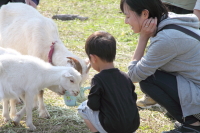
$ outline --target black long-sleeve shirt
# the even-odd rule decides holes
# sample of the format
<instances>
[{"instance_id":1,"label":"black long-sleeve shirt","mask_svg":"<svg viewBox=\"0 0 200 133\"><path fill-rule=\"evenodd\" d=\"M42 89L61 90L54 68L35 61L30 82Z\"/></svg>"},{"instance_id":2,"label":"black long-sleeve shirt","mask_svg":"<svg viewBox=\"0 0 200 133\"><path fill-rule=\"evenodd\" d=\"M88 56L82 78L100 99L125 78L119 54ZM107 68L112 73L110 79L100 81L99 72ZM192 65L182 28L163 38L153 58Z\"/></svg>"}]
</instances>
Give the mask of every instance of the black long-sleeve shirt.
<instances>
[{"instance_id":1,"label":"black long-sleeve shirt","mask_svg":"<svg viewBox=\"0 0 200 133\"><path fill-rule=\"evenodd\" d=\"M138 110L136 104L137 96L135 92L134 93L135 87L127 75L116 68L112 68L114 69L107 69L102 71L98 74L96 74L92 80L91 85L91 90L89 94L88 99L87 105L93 110L98 110L100 111L99 115L99 119L102 126L108 133L131 133L137 130L139 126L140 123Z\"/></svg>"}]
</instances>

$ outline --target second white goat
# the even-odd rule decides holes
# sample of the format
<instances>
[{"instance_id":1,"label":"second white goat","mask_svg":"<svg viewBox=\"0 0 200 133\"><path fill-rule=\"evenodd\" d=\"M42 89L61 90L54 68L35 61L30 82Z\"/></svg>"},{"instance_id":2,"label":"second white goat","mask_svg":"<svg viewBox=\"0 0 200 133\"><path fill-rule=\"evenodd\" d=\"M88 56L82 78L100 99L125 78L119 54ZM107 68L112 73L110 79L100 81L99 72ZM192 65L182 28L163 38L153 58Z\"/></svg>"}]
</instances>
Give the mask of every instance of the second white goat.
<instances>
[{"instance_id":1,"label":"second white goat","mask_svg":"<svg viewBox=\"0 0 200 133\"><path fill-rule=\"evenodd\" d=\"M32 110L33 106L34 96L38 94L38 92L44 88L54 85L59 85L59 88L53 89L51 90L61 95L64 95L65 91L69 91L70 94L75 96L78 95L80 86L79 87L81 80L81 76L79 72L72 67L58 66L54 66L36 57L25 55L10 55L5 54L0 56L0 100L5 99L19 98L21 95L24 102L24 106L16 115L14 119L14 124L18 124L25 112L27 117L26 121L26 125L28 126L31 131L36 129L32 122Z\"/></svg>"}]
</instances>

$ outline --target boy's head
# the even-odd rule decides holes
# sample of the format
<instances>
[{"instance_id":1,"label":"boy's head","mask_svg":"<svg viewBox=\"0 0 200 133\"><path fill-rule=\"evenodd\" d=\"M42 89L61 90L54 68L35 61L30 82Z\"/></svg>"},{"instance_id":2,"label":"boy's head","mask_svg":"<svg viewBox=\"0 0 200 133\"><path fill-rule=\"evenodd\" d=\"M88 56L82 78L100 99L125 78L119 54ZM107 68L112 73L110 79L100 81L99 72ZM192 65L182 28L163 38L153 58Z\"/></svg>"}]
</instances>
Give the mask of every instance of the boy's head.
<instances>
[{"instance_id":1,"label":"boy's head","mask_svg":"<svg viewBox=\"0 0 200 133\"><path fill-rule=\"evenodd\" d=\"M95 55L99 57L102 61L109 62L113 62L115 58L116 52L116 41L114 37L110 34L107 32L101 31L97 31L90 35L86 41L85 48L86 53L90 60L90 55Z\"/></svg>"}]
</instances>

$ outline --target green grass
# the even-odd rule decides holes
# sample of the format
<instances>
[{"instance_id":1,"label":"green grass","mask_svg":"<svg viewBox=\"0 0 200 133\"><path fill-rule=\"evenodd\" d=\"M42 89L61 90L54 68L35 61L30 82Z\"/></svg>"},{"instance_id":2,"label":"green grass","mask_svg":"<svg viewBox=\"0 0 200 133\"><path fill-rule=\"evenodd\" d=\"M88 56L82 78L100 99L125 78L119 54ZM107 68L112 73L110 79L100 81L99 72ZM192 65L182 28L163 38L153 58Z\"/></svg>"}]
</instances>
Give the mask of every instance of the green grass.
<instances>
[{"instance_id":1,"label":"green grass","mask_svg":"<svg viewBox=\"0 0 200 133\"><path fill-rule=\"evenodd\" d=\"M86 55L84 51L84 47L85 41L89 35L96 31L102 30L110 33L116 38L117 42L117 52L115 64L116 67L125 72L127 72L127 66L129 62L134 51L135 47L137 43L138 35L133 33L133 32L128 25L124 24L124 15L120 13L119 4L120 0L41 0L40 4L38 7L38 11L45 16L50 18L54 15L59 14L76 14L85 17L89 17L89 19L85 21L76 20L66 21L54 20L58 27L59 34L61 39L65 45L68 49L84 59ZM88 133L89 131L86 127L81 118L77 114L76 107L69 107L64 104L63 98L52 92L48 90L45 90L44 98L46 106L51 116L51 119L43 119L39 118L37 110L33 110L33 122L37 129L34 133ZM140 110L141 123L137 133L161 133L162 131L169 130L173 128L173 122L164 116L164 112L149 110ZM4 123L2 117L0 117L0 133L26 133L25 117L24 117L20 123L20 126L15 126L11 123ZM88 80L84 84L84 86L90 86L90 80L96 72L91 68ZM142 97L143 94L140 90L138 84L135 84L137 89L136 90L137 95L138 93L138 98ZM2 103L0 103L0 113L2 113ZM18 105L18 109L22 108Z\"/></svg>"}]
</instances>

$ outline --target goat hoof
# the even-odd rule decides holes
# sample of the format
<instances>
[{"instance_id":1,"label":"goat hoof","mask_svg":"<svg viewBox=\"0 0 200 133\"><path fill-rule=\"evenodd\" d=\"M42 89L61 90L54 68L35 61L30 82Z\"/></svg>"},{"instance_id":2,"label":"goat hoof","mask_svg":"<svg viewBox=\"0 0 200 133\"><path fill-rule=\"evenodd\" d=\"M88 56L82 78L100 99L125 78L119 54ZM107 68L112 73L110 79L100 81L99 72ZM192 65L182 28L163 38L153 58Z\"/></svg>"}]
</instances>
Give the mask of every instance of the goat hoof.
<instances>
[{"instance_id":1,"label":"goat hoof","mask_svg":"<svg viewBox=\"0 0 200 133\"><path fill-rule=\"evenodd\" d=\"M4 122L6 123L10 121L12 119L8 118L4 118Z\"/></svg>"},{"instance_id":2,"label":"goat hoof","mask_svg":"<svg viewBox=\"0 0 200 133\"><path fill-rule=\"evenodd\" d=\"M29 126L28 127L28 131L32 131L36 130L36 127L33 125Z\"/></svg>"},{"instance_id":3,"label":"goat hoof","mask_svg":"<svg viewBox=\"0 0 200 133\"><path fill-rule=\"evenodd\" d=\"M19 122L13 121L11 122L15 125L13 126L18 126L19 124Z\"/></svg>"},{"instance_id":4,"label":"goat hoof","mask_svg":"<svg viewBox=\"0 0 200 133\"><path fill-rule=\"evenodd\" d=\"M50 115L44 115L46 116L42 115L39 115L40 118L43 118L50 119Z\"/></svg>"},{"instance_id":5,"label":"goat hoof","mask_svg":"<svg viewBox=\"0 0 200 133\"><path fill-rule=\"evenodd\" d=\"M20 121L20 119L19 114L18 116L17 114L15 118L14 116L13 122L16 127L19 123Z\"/></svg>"},{"instance_id":6,"label":"goat hoof","mask_svg":"<svg viewBox=\"0 0 200 133\"><path fill-rule=\"evenodd\" d=\"M16 116L16 114L14 115L15 114L10 114L11 118L13 118L13 120Z\"/></svg>"},{"instance_id":7,"label":"goat hoof","mask_svg":"<svg viewBox=\"0 0 200 133\"><path fill-rule=\"evenodd\" d=\"M39 114L39 117L42 118L50 119L50 114L47 112L43 112Z\"/></svg>"}]
</instances>

